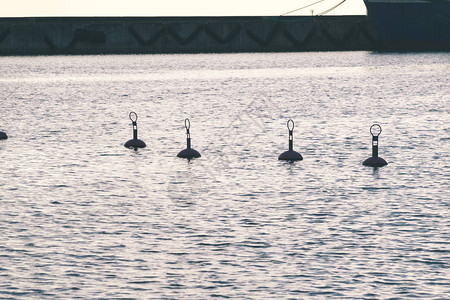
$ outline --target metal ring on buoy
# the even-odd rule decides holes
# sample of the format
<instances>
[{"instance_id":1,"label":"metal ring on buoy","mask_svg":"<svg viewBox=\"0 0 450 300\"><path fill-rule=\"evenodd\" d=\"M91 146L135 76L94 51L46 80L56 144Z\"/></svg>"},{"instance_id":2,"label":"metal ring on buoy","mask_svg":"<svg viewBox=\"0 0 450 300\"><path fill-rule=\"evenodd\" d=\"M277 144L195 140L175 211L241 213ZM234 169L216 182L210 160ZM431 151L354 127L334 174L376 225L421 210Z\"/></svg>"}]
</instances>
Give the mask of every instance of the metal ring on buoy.
<instances>
[{"instance_id":1,"label":"metal ring on buoy","mask_svg":"<svg viewBox=\"0 0 450 300\"><path fill-rule=\"evenodd\" d=\"M373 124L370 128L370 132L372 136L379 136L381 134L382 130L381 126L378 124ZM378 130L380 131L377 131Z\"/></svg>"},{"instance_id":2,"label":"metal ring on buoy","mask_svg":"<svg viewBox=\"0 0 450 300\"><path fill-rule=\"evenodd\" d=\"M294 121L291 119L290 118L287 122L287 127L289 131L293 131L295 124L294 126ZM292 127L291 129L289 125L290 121L292 123Z\"/></svg>"},{"instance_id":3,"label":"metal ring on buoy","mask_svg":"<svg viewBox=\"0 0 450 300\"><path fill-rule=\"evenodd\" d=\"M137 122L138 117L136 113L134 112L130 112L129 115L130 120L133 122ZM133 119L134 117L134 121Z\"/></svg>"}]
</instances>

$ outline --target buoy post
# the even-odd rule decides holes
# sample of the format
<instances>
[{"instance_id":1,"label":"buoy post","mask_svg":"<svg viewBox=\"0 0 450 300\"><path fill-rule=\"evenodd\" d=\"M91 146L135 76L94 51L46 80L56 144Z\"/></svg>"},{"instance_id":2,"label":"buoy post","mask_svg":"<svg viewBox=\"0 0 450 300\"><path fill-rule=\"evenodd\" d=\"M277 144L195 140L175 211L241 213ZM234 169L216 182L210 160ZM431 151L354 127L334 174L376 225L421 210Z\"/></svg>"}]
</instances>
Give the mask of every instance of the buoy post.
<instances>
[{"instance_id":1,"label":"buoy post","mask_svg":"<svg viewBox=\"0 0 450 300\"><path fill-rule=\"evenodd\" d=\"M291 130L288 125L289 135L289 151L293 151L293 127L294 127L293 125ZM292 124L294 124L293 122L292 120Z\"/></svg>"},{"instance_id":2,"label":"buoy post","mask_svg":"<svg viewBox=\"0 0 450 300\"><path fill-rule=\"evenodd\" d=\"M137 122L132 120L133 132L133 139L136 140L138 139L137 130ZM137 121L137 116L136 119Z\"/></svg>"},{"instance_id":3,"label":"buoy post","mask_svg":"<svg viewBox=\"0 0 450 300\"><path fill-rule=\"evenodd\" d=\"M379 135L380 135L382 130L380 125L378 124L373 124L370 128L370 132L372 136L372 157L371 157L367 159L363 162L363 165L374 167L380 167L384 166L388 164L384 159L378 156Z\"/></svg>"},{"instance_id":4,"label":"buoy post","mask_svg":"<svg viewBox=\"0 0 450 300\"><path fill-rule=\"evenodd\" d=\"M187 139L187 148L181 151L177 154L177 157L190 159L194 158L198 158L201 157L200 153L196 150L192 148L191 147L190 127L190 121L187 117L185 120L185 124Z\"/></svg>"},{"instance_id":5,"label":"buoy post","mask_svg":"<svg viewBox=\"0 0 450 300\"><path fill-rule=\"evenodd\" d=\"M373 135L372 138L372 157L378 157L378 136Z\"/></svg>"},{"instance_id":6,"label":"buoy post","mask_svg":"<svg viewBox=\"0 0 450 300\"><path fill-rule=\"evenodd\" d=\"M298 161L303 160L303 158L301 154L293 150L293 130L295 125L293 120L289 119L287 122L287 126L289 133L289 150L284 152L280 155L278 159L280 160L293 161Z\"/></svg>"},{"instance_id":7,"label":"buoy post","mask_svg":"<svg viewBox=\"0 0 450 300\"><path fill-rule=\"evenodd\" d=\"M189 119L186 118L185 120L185 124L187 139L187 149L191 149L191 145L190 130L190 123ZM186 125L186 122L188 122L188 125Z\"/></svg>"},{"instance_id":8,"label":"buoy post","mask_svg":"<svg viewBox=\"0 0 450 300\"><path fill-rule=\"evenodd\" d=\"M134 112L130 112L129 117L132 122L133 132L133 139L126 142L124 145L127 148L135 148L133 149L137 150L137 148L142 148L146 147L146 145L144 141L138 139L138 132L137 121L138 117L136 113Z\"/></svg>"}]
</instances>

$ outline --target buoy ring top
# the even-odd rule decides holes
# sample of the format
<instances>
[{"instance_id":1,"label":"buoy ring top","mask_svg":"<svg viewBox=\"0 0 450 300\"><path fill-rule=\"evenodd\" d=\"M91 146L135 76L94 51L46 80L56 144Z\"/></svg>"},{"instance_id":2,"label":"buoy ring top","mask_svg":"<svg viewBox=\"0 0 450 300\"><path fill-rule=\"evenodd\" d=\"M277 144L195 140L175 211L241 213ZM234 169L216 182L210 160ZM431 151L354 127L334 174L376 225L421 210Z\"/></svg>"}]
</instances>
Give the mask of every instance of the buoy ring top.
<instances>
[{"instance_id":1,"label":"buoy ring top","mask_svg":"<svg viewBox=\"0 0 450 300\"><path fill-rule=\"evenodd\" d=\"M294 127L294 121L291 119L290 118L287 122L287 127L289 131L293 131ZM292 123L292 128L290 128L290 123Z\"/></svg>"},{"instance_id":2,"label":"buoy ring top","mask_svg":"<svg viewBox=\"0 0 450 300\"><path fill-rule=\"evenodd\" d=\"M134 112L130 112L129 117L132 122L137 122L138 117L136 113Z\"/></svg>"},{"instance_id":3,"label":"buoy ring top","mask_svg":"<svg viewBox=\"0 0 450 300\"><path fill-rule=\"evenodd\" d=\"M378 124L373 124L370 128L370 132L372 135L373 136L378 136L380 135L382 130L380 125Z\"/></svg>"},{"instance_id":4,"label":"buoy ring top","mask_svg":"<svg viewBox=\"0 0 450 300\"><path fill-rule=\"evenodd\" d=\"M185 120L185 127L188 131L190 128L190 121L187 117Z\"/></svg>"}]
</instances>

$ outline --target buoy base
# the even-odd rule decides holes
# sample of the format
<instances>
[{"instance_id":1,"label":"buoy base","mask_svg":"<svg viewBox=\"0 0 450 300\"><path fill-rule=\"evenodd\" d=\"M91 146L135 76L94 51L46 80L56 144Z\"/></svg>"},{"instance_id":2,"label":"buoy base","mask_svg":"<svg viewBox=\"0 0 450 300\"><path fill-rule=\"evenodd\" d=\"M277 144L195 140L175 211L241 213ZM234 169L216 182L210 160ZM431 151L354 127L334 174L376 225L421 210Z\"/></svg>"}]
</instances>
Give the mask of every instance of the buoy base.
<instances>
[{"instance_id":1,"label":"buoy base","mask_svg":"<svg viewBox=\"0 0 450 300\"><path fill-rule=\"evenodd\" d=\"M200 153L194 149L190 148L187 148L181 151L177 154L177 157L190 159L194 158L198 158L201 157Z\"/></svg>"},{"instance_id":2,"label":"buoy base","mask_svg":"<svg viewBox=\"0 0 450 300\"><path fill-rule=\"evenodd\" d=\"M295 151L286 151L280 155L278 159L280 160L293 161L299 161L303 160L303 158L301 154Z\"/></svg>"},{"instance_id":3,"label":"buoy base","mask_svg":"<svg viewBox=\"0 0 450 300\"><path fill-rule=\"evenodd\" d=\"M2 132L0 132L0 140L7 139L8 139L8 135L7 137L6 133Z\"/></svg>"},{"instance_id":4,"label":"buoy base","mask_svg":"<svg viewBox=\"0 0 450 300\"><path fill-rule=\"evenodd\" d=\"M380 167L384 166L388 164L383 158L379 157L371 157L367 159L363 162L363 165L367 166L376 167Z\"/></svg>"},{"instance_id":5,"label":"buoy base","mask_svg":"<svg viewBox=\"0 0 450 300\"><path fill-rule=\"evenodd\" d=\"M146 147L146 143L139 139L132 139L128 141L123 145L127 148L134 149L138 148L142 148Z\"/></svg>"}]
</instances>

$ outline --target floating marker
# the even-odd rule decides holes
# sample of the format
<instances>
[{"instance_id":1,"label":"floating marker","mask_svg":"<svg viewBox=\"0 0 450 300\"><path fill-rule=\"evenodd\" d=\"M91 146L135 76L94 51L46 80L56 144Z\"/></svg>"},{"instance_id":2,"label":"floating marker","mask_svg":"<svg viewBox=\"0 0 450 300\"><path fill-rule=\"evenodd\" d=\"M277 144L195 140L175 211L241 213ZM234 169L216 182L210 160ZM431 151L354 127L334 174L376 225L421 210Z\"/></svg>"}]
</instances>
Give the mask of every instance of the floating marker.
<instances>
[{"instance_id":1,"label":"floating marker","mask_svg":"<svg viewBox=\"0 0 450 300\"><path fill-rule=\"evenodd\" d=\"M8 139L8 137L5 132L1 132L0 130L0 140L7 139Z\"/></svg>"},{"instance_id":2,"label":"floating marker","mask_svg":"<svg viewBox=\"0 0 450 300\"><path fill-rule=\"evenodd\" d=\"M289 150L281 154L278 159L280 160L295 161L299 161L303 160L303 158L301 154L293 150L293 137L294 121L290 118L287 123L287 127L289 131Z\"/></svg>"},{"instance_id":3,"label":"floating marker","mask_svg":"<svg viewBox=\"0 0 450 300\"><path fill-rule=\"evenodd\" d=\"M376 167L380 167L384 166L388 164L383 158L379 157L378 156L378 137L381 133L382 130L380 125L376 124L373 124L370 128L370 132L372 135L372 157L371 157L367 159L363 162L363 165L367 166Z\"/></svg>"},{"instance_id":4,"label":"floating marker","mask_svg":"<svg viewBox=\"0 0 450 300\"><path fill-rule=\"evenodd\" d=\"M191 142L190 133L189 128L190 130L190 122L188 118L186 118L185 121L185 125L187 137L187 148L181 151L177 154L177 157L190 159L194 158L198 158L201 157L200 153L191 147Z\"/></svg>"},{"instance_id":5,"label":"floating marker","mask_svg":"<svg viewBox=\"0 0 450 300\"><path fill-rule=\"evenodd\" d=\"M134 148L136 151L137 149L138 148L142 148L146 147L146 143L139 139L138 140L137 127L137 121L138 117L136 113L134 112L130 112L129 117L132 122L133 130L133 139L130 140L125 143L124 146L128 148Z\"/></svg>"}]
</instances>

